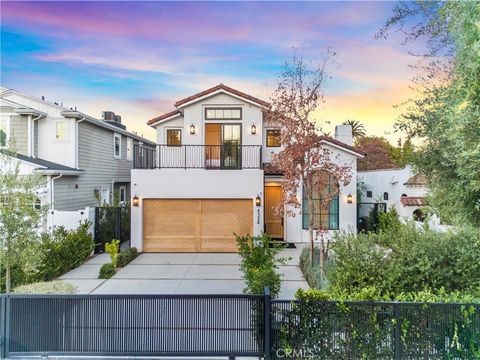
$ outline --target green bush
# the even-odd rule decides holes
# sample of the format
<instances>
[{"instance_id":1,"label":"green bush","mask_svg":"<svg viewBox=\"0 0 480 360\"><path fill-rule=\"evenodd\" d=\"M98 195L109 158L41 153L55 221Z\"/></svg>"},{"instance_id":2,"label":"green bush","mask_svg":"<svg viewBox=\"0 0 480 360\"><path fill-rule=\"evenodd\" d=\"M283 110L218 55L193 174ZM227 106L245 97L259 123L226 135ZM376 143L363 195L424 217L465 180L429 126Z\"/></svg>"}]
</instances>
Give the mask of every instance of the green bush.
<instances>
[{"instance_id":1,"label":"green bush","mask_svg":"<svg viewBox=\"0 0 480 360\"><path fill-rule=\"evenodd\" d=\"M334 256L334 266L327 271L331 292L355 294L366 289L374 290L376 296L386 299L395 299L405 294L428 292L449 294L458 292L462 294L476 294L480 286L480 229L465 228L445 233L434 232L427 228L417 229L412 222L388 227L377 233L360 234L356 236L347 234L338 234L331 246Z\"/></svg>"},{"instance_id":2,"label":"green bush","mask_svg":"<svg viewBox=\"0 0 480 360\"><path fill-rule=\"evenodd\" d=\"M76 286L62 281L50 281L48 282L40 282L24 285L19 286L14 289L13 292L19 294L76 294L77 290Z\"/></svg>"},{"instance_id":3,"label":"green bush","mask_svg":"<svg viewBox=\"0 0 480 360\"><path fill-rule=\"evenodd\" d=\"M77 229L68 231L61 227L56 228L50 233L46 233L42 234L40 241L36 246L36 252L38 255L38 265L35 273L30 275L29 282L51 280L73 269L83 263L92 253L94 246L93 236L88 231L90 223L86 221L81 223Z\"/></svg>"},{"instance_id":4,"label":"green bush","mask_svg":"<svg viewBox=\"0 0 480 360\"><path fill-rule=\"evenodd\" d=\"M135 247L127 249L121 251L118 255L117 260L117 266L119 267L123 267L125 266L137 257L138 255L137 249Z\"/></svg>"},{"instance_id":5,"label":"green bush","mask_svg":"<svg viewBox=\"0 0 480 360\"><path fill-rule=\"evenodd\" d=\"M108 279L115 275L115 266L111 263L105 263L107 264L103 264L99 272L99 279Z\"/></svg>"},{"instance_id":6,"label":"green bush","mask_svg":"<svg viewBox=\"0 0 480 360\"><path fill-rule=\"evenodd\" d=\"M243 273L246 284L245 293L254 294L262 294L265 287L269 287L272 297L277 297L280 291L281 281L281 276L278 270L278 265L285 263L286 259L276 257L285 246L277 243L272 243L270 237L263 233L261 236L254 237L250 236L236 236L237 243L242 260L240 268Z\"/></svg>"}]
</instances>

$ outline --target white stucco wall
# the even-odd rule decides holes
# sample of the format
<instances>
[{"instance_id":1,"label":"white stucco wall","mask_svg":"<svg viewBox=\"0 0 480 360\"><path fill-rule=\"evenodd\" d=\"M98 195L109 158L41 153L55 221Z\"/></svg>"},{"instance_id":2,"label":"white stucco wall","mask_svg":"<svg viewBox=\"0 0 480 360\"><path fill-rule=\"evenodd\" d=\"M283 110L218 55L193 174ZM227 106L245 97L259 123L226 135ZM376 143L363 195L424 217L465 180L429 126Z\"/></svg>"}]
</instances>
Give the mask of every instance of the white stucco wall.
<instances>
[{"instance_id":1,"label":"white stucco wall","mask_svg":"<svg viewBox=\"0 0 480 360\"><path fill-rule=\"evenodd\" d=\"M131 242L138 250L142 252L143 199L155 198L162 199L223 199L227 198L236 199L251 199L253 203L258 194L262 199L262 205L258 207L254 205L253 221L254 227L254 235L258 235L264 230L263 213L263 171L259 169L238 170L170 169L133 169L131 178L132 196L140 197L140 206L131 208Z\"/></svg>"},{"instance_id":2,"label":"white stucco wall","mask_svg":"<svg viewBox=\"0 0 480 360\"><path fill-rule=\"evenodd\" d=\"M400 169L390 169L363 171L358 171L358 183L366 189L362 193L362 202L383 202L387 204L387 208L394 207L397 211L399 216L411 219L414 211L420 207L413 206L403 206L400 201L402 194L409 196L426 196L428 189L424 186L408 186L404 185L411 177L415 175L410 165ZM366 198L366 190L372 191L372 198ZM388 194L388 200L384 200L383 196L386 191Z\"/></svg>"},{"instance_id":3,"label":"white stucco wall","mask_svg":"<svg viewBox=\"0 0 480 360\"><path fill-rule=\"evenodd\" d=\"M351 180L349 184L344 186L340 185L339 198L339 231L343 231L352 233L356 233L357 207L357 201L356 190L357 186L356 179L357 174L356 165L356 157L353 155L343 151L327 146L331 152L332 159L338 159L338 162L342 164L347 164L350 166ZM302 230L302 214L301 209L295 209L295 216L285 216L285 231L287 242L309 242L308 230ZM347 203L347 197L350 193L353 199L352 203ZM302 199L302 194L301 190L296 197L301 201ZM335 230L328 231L328 235L331 236L337 231Z\"/></svg>"}]
</instances>

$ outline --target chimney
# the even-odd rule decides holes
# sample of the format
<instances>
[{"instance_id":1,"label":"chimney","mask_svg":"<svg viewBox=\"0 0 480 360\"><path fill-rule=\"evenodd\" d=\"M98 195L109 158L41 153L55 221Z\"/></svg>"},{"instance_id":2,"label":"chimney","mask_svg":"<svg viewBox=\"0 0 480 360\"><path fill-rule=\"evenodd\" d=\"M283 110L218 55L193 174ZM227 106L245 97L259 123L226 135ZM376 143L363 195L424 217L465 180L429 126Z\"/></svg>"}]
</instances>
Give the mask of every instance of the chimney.
<instances>
[{"instance_id":1,"label":"chimney","mask_svg":"<svg viewBox=\"0 0 480 360\"><path fill-rule=\"evenodd\" d=\"M352 127L349 125L337 125L335 128L335 140L341 141L342 142L348 145L352 146L353 144Z\"/></svg>"}]
</instances>

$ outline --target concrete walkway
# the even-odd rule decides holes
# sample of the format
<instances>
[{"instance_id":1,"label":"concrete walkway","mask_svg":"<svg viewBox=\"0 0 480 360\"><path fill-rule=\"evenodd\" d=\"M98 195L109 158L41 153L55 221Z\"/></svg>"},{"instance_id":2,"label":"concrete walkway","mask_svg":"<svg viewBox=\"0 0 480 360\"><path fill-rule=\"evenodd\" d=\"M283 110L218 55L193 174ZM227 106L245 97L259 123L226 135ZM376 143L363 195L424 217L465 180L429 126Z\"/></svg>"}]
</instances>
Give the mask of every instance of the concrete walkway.
<instances>
[{"instance_id":1,"label":"concrete walkway","mask_svg":"<svg viewBox=\"0 0 480 360\"><path fill-rule=\"evenodd\" d=\"M103 263L110 262L107 254L98 255L79 267L61 277L61 279L77 286L79 293L108 294L241 294L245 286L239 267L240 261L238 254L213 253L145 253L136 258L133 262L120 270L115 276L108 280L98 279L99 269ZM309 288L298 266L298 260L303 244L295 249L285 249L280 256L291 257L287 264L280 267L279 271L282 275L282 284L279 299L291 299L299 287Z\"/></svg>"}]
</instances>

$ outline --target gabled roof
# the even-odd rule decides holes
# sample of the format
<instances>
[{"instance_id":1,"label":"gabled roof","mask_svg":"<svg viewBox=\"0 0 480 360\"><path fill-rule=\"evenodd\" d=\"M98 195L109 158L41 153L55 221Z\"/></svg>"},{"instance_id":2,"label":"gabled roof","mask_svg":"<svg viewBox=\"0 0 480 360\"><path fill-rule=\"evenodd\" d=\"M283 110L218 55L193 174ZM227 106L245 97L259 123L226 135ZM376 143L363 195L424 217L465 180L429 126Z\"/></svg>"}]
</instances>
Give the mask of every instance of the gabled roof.
<instances>
[{"instance_id":1,"label":"gabled roof","mask_svg":"<svg viewBox=\"0 0 480 360\"><path fill-rule=\"evenodd\" d=\"M424 206L428 205L427 199L424 197L411 197L405 196L400 199L400 200L403 206Z\"/></svg>"},{"instance_id":2,"label":"gabled roof","mask_svg":"<svg viewBox=\"0 0 480 360\"><path fill-rule=\"evenodd\" d=\"M404 185L409 186L426 186L427 184L427 180L424 176L420 174L416 174L408 179L407 182L404 183Z\"/></svg>"},{"instance_id":3,"label":"gabled roof","mask_svg":"<svg viewBox=\"0 0 480 360\"><path fill-rule=\"evenodd\" d=\"M148 121L147 124L151 126L152 125L159 122L164 121L181 114L182 113L178 110L174 110L174 111L169 112L154 118Z\"/></svg>"},{"instance_id":4,"label":"gabled roof","mask_svg":"<svg viewBox=\"0 0 480 360\"><path fill-rule=\"evenodd\" d=\"M189 103L198 101L203 98L211 95L217 92L225 92L244 99L250 102L252 102L262 107L269 108L270 104L262 100L240 91L227 86L223 84L218 85L213 87L206 90L193 95L178 101L173 105L176 107L180 107L185 105Z\"/></svg>"},{"instance_id":5,"label":"gabled roof","mask_svg":"<svg viewBox=\"0 0 480 360\"><path fill-rule=\"evenodd\" d=\"M331 144L349 151L355 153L361 157L367 156L366 152L363 151L359 149L344 143L340 141L325 135L323 135L318 138L320 138L320 142L329 143Z\"/></svg>"}]
</instances>

